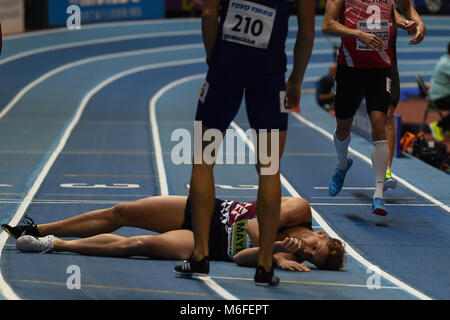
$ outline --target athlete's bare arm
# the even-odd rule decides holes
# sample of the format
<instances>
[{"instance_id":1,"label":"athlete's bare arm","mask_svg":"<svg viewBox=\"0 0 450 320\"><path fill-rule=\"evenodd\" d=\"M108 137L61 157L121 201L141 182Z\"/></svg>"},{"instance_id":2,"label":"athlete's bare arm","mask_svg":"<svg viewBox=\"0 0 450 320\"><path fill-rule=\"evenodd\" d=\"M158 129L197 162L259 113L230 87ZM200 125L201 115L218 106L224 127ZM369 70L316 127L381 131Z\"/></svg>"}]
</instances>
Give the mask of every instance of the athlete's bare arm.
<instances>
[{"instance_id":1,"label":"athlete's bare arm","mask_svg":"<svg viewBox=\"0 0 450 320\"><path fill-rule=\"evenodd\" d=\"M304 77L305 71L311 56L315 34L315 4L314 0L297 0L297 12L298 28L296 42L294 48L294 58L293 69L288 79L287 86L287 98L288 108L294 108L299 106L300 102L300 87Z\"/></svg>"},{"instance_id":2,"label":"athlete's bare arm","mask_svg":"<svg viewBox=\"0 0 450 320\"><path fill-rule=\"evenodd\" d=\"M415 8L411 5L409 0L398 0L399 9L403 13L405 17L413 21L416 25L414 38L409 41L409 44L418 44L424 39L426 30L425 24L423 22ZM407 29L410 34L409 29L405 23L405 29ZM405 21L406 23L409 21Z\"/></svg>"},{"instance_id":3,"label":"athlete's bare arm","mask_svg":"<svg viewBox=\"0 0 450 320\"><path fill-rule=\"evenodd\" d=\"M298 240L291 238L285 238L284 240L275 242L274 247L273 261L273 265L281 269L291 271L296 271L307 272L311 271L307 266L300 263L293 254L289 252L291 248L294 248L298 246ZM259 251L259 247L254 247L245 249L234 255L233 260L238 266L242 266L249 267L256 266L257 260L257 256Z\"/></svg>"},{"instance_id":4,"label":"athlete's bare arm","mask_svg":"<svg viewBox=\"0 0 450 320\"><path fill-rule=\"evenodd\" d=\"M201 21L202 27L202 33L206 54L206 59L209 65L211 60L214 47L217 38L219 27L219 10L220 0L205 0L203 6Z\"/></svg>"},{"instance_id":5,"label":"athlete's bare arm","mask_svg":"<svg viewBox=\"0 0 450 320\"><path fill-rule=\"evenodd\" d=\"M280 216L278 223L278 231L284 228L292 227L297 226L302 223L308 222L312 220L311 209L309 203L305 200L300 198L286 197L282 197L282 201L281 205ZM246 230L252 241L255 246L259 246L259 232L258 223L257 219L253 219L247 224Z\"/></svg>"},{"instance_id":6,"label":"athlete's bare arm","mask_svg":"<svg viewBox=\"0 0 450 320\"><path fill-rule=\"evenodd\" d=\"M326 6L326 10L322 27L322 33L329 35L343 37L357 37L361 41L370 47L375 50L379 50L382 48L383 44L380 38L373 34L367 33L357 29L353 29L345 27L345 26L337 21L344 5L345 0L328 0Z\"/></svg>"}]
</instances>

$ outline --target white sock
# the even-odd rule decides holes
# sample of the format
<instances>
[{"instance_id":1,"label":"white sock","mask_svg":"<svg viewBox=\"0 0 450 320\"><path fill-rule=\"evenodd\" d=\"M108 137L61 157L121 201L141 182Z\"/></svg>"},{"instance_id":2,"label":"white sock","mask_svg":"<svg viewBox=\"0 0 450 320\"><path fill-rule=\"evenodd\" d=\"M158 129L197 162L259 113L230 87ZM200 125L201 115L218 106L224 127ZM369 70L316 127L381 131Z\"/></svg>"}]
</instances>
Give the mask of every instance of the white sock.
<instances>
[{"instance_id":1,"label":"white sock","mask_svg":"<svg viewBox=\"0 0 450 320\"><path fill-rule=\"evenodd\" d=\"M389 153L389 149L388 145L387 140L381 140L373 143L372 154L372 162L374 171L375 183L375 192L373 198L383 198L383 189L385 180L385 176L388 162Z\"/></svg>"},{"instance_id":2,"label":"white sock","mask_svg":"<svg viewBox=\"0 0 450 320\"><path fill-rule=\"evenodd\" d=\"M348 153L348 149L351 139L351 135L349 135L346 139L341 141L337 137L335 133L334 135L334 143L337 154L338 160L339 170L343 170L347 168Z\"/></svg>"}]
</instances>

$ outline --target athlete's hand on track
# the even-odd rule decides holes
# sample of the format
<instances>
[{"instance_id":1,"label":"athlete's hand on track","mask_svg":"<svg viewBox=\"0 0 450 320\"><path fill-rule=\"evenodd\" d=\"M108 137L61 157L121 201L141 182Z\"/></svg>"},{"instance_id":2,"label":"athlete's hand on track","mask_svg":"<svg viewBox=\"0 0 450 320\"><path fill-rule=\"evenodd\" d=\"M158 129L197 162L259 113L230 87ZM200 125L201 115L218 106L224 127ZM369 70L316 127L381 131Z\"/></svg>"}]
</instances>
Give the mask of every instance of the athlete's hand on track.
<instances>
[{"instance_id":1,"label":"athlete's hand on track","mask_svg":"<svg viewBox=\"0 0 450 320\"><path fill-rule=\"evenodd\" d=\"M296 108L300 106L300 99L301 93L300 84L294 83L289 80L287 80L286 85L287 105L287 109L291 109Z\"/></svg>"},{"instance_id":2,"label":"athlete's hand on track","mask_svg":"<svg viewBox=\"0 0 450 320\"><path fill-rule=\"evenodd\" d=\"M359 40L370 47L371 48L375 50L381 50L383 46L382 40L380 38L373 34L368 33L361 31L358 36Z\"/></svg>"},{"instance_id":3,"label":"athlete's hand on track","mask_svg":"<svg viewBox=\"0 0 450 320\"><path fill-rule=\"evenodd\" d=\"M424 24L422 23L421 23L417 25L415 29L415 37L409 41L409 44L412 45L419 44L423 40L425 36L426 28ZM409 30L408 30L408 34L414 34L414 32L412 33L409 32Z\"/></svg>"},{"instance_id":4,"label":"athlete's hand on track","mask_svg":"<svg viewBox=\"0 0 450 320\"><path fill-rule=\"evenodd\" d=\"M292 238L286 237L284 240L275 242L275 247L276 251L280 252L287 252L294 253L300 249L300 241L296 238Z\"/></svg>"},{"instance_id":5,"label":"athlete's hand on track","mask_svg":"<svg viewBox=\"0 0 450 320\"><path fill-rule=\"evenodd\" d=\"M284 260L278 262L278 267L281 269L289 271L295 271L306 272L310 272L311 270L306 266L297 262L298 261L286 260L282 259Z\"/></svg>"}]
</instances>

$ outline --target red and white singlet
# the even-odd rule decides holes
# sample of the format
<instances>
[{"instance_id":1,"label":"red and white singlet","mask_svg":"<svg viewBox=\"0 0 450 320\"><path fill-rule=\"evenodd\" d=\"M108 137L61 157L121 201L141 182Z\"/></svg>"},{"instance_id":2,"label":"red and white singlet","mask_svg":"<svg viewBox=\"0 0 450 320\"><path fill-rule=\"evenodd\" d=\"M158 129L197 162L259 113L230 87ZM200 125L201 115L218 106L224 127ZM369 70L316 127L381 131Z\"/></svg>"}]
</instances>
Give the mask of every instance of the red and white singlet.
<instances>
[{"instance_id":1,"label":"red and white singlet","mask_svg":"<svg viewBox=\"0 0 450 320\"><path fill-rule=\"evenodd\" d=\"M341 44L337 60L339 64L350 67L363 68L384 68L392 66L393 56L393 52L390 39L393 37L393 22L392 17L394 6L393 0L346 0L340 16L339 22L348 28L355 29L359 29L365 32L375 34L383 41L383 48L380 50L374 50L367 46L356 37L342 37Z\"/></svg>"}]
</instances>

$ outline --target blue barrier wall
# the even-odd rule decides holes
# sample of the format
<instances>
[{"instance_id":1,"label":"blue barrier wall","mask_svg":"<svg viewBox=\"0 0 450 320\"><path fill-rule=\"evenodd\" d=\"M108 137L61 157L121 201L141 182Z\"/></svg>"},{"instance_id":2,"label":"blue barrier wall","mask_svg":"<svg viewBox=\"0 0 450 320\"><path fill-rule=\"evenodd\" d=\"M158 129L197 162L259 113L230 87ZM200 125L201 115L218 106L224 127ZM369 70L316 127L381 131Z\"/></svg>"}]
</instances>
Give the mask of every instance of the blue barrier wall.
<instances>
[{"instance_id":1,"label":"blue barrier wall","mask_svg":"<svg viewBox=\"0 0 450 320\"><path fill-rule=\"evenodd\" d=\"M104 22L148 19L165 18L165 0L123 0L119 1L109 0L93 0L89 1L73 0L48 0L48 20L49 26L64 26L69 16L67 12L67 8L72 5L76 5L80 7L81 11L81 25L91 23Z\"/></svg>"}]
</instances>

